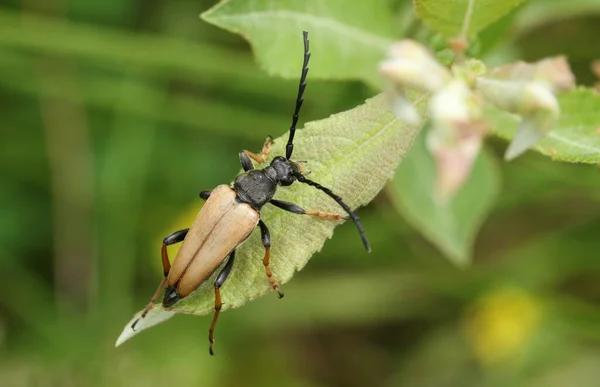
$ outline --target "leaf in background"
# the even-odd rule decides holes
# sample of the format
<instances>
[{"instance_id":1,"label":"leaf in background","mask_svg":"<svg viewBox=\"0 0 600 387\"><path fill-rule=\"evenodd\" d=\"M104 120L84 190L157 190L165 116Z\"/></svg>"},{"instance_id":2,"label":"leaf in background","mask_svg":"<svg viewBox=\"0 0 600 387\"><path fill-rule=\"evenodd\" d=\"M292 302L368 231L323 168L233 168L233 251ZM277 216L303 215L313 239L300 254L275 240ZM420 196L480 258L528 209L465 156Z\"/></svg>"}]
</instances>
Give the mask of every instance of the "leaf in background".
<instances>
[{"instance_id":1,"label":"leaf in background","mask_svg":"<svg viewBox=\"0 0 600 387\"><path fill-rule=\"evenodd\" d=\"M600 2L597 0L530 0L516 18L515 23L515 29L520 33L552 23L563 20L580 17L587 17L600 14Z\"/></svg>"},{"instance_id":2,"label":"leaf in background","mask_svg":"<svg viewBox=\"0 0 600 387\"><path fill-rule=\"evenodd\" d=\"M600 95L591 89L581 87L574 90L559 94L558 98L561 112L555 128L549 133L536 145L532 149L559 161L586 163L600 163ZM486 117L490 118L494 124L493 133L505 139L512 139L520 122L520 118L516 116L491 107L486 112Z\"/></svg>"},{"instance_id":3,"label":"leaf in background","mask_svg":"<svg viewBox=\"0 0 600 387\"><path fill-rule=\"evenodd\" d=\"M326 119L309 123L296 134L294 160L308 160L306 167L311 173L310 178L330 188L344 199L351 208L363 206L370 202L392 177L397 166L420 129L404 125L389 111L387 98L380 95L349 111L334 115ZM261 211L261 218L269 227L271 234L271 267L275 276L282 285L290 280L296 270L301 270L315 252L320 250L325 240L332 236L334 227L340 223L292 214L270 206L265 206ZM238 250L235 264L228 279L221 289L224 308L236 308L253 299L272 292L262 263L264 252L259 232L255 230L247 242ZM298 183L288 187L282 187L277 191L276 198L297 203L303 208L342 213L341 209L331 198L311 187ZM200 315L211 313L214 307L214 274L192 294L177 304L171 311ZM267 164L275 156L283 154L287 138L286 134L275 140ZM355 238L347 243L354 243L357 249L363 248L357 232ZM121 336L128 338L134 334L127 325ZM224 177L224 183L232 177Z\"/></svg>"},{"instance_id":4,"label":"leaf in background","mask_svg":"<svg viewBox=\"0 0 600 387\"><path fill-rule=\"evenodd\" d=\"M472 245L476 234L486 215L494 202L499 189L499 172L494 160L485 150L480 153L465 184L450 200L442 202L438 200L435 193L436 171L435 163L425 146L425 131L423 131L400 166L389 189L393 202L406 221L414 227L441 250L452 263L463 267L470 262Z\"/></svg>"},{"instance_id":5,"label":"leaf in background","mask_svg":"<svg viewBox=\"0 0 600 387\"><path fill-rule=\"evenodd\" d=\"M310 0L300 1L282 0L278 1L264 0L225 0L201 15L204 20L232 32L240 34L250 41L257 57L263 68L269 73L287 78L298 77L302 55L302 30L308 30L312 55L310 73L312 77L328 79L358 79L379 87L381 83L380 77L374 69L385 56L388 49L397 30L394 19L385 2L380 0L364 1L334 1Z\"/></svg>"},{"instance_id":6,"label":"leaf in background","mask_svg":"<svg viewBox=\"0 0 600 387\"><path fill-rule=\"evenodd\" d=\"M180 73L195 79L206 79L208 75L220 79L242 78L250 80L262 77L260 72L254 71L251 60L243 54L212 44L170 37L166 35L143 33L78 22L71 22L30 12L22 13L2 7L0 11L0 45L25 50L38 51L59 56L72 56L90 61L99 65L107 65L111 68L151 71L171 76L175 73ZM236 63L238 66L227 66L222 63Z\"/></svg>"},{"instance_id":7,"label":"leaf in background","mask_svg":"<svg viewBox=\"0 0 600 387\"><path fill-rule=\"evenodd\" d=\"M502 17L523 2L523 0L455 0L451 1L445 0L414 0L416 12L423 21L426 24L431 28L447 36L456 37L460 35L462 31L464 22L467 22L466 36L471 38L475 36L482 30ZM467 13L470 1L472 4L472 9Z\"/></svg>"}]
</instances>

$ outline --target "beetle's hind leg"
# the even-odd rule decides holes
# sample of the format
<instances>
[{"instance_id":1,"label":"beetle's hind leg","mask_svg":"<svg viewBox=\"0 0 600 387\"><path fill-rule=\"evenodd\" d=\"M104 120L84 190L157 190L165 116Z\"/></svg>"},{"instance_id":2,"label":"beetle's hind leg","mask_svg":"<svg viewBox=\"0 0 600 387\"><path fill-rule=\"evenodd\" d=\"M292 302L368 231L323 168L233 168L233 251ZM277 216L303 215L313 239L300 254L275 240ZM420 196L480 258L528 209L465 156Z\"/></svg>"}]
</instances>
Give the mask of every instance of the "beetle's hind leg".
<instances>
[{"instance_id":1,"label":"beetle's hind leg","mask_svg":"<svg viewBox=\"0 0 600 387\"><path fill-rule=\"evenodd\" d=\"M168 258L167 246L178 243L182 242L190 229L184 229L172 233L164 239L161 249L162 263L163 267L164 277L155 293L146 307L142 313L141 317L137 319L132 323L131 328L134 331L136 326L140 319L144 318L153 306L155 301L157 300L166 283L169 272L171 267L169 257Z\"/></svg>"},{"instance_id":2,"label":"beetle's hind leg","mask_svg":"<svg viewBox=\"0 0 600 387\"><path fill-rule=\"evenodd\" d=\"M245 150L242 152L244 153L248 156L254 160L259 163L263 163L268 155L270 151L272 142L272 137L268 136L265 141L262 150L260 154L258 155L249 151Z\"/></svg>"},{"instance_id":3,"label":"beetle's hind leg","mask_svg":"<svg viewBox=\"0 0 600 387\"><path fill-rule=\"evenodd\" d=\"M214 343L214 339L213 334L214 330L220 311L222 307L222 303L220 293L220 288L223 284L227 278L232 268L235 257L235 249L230 255L228 260L226 264L218 275L216 280L214 284L215 292L215 313L211 324L209 330L209 351L210 355L215 355L212 347Z\"/></svg>"},{"instance_id":4,"label":"beetle's hind leg","mask_svg":"<svg viewBox=\"0 0 600 387\"><path fill-rule=\"evenodd\" d=\"M305 215L309 215L331 220L339 220L347 218L342 215L335 213L331 213L323 212L316 210L305 210L299 206L293 203L274 199L271 199L270 203L283 210L297 214Z\"/></svg>"},{"instance_id":5,"label":"beetle's hind leg","mask_svg":"<svg viewBox=\"0 0 600 387\"><path fill-rule=\"evenodd\" d=\"M284 298L284 293L280 290L280 286L276 279L274 278L271 270L269 266L270 258L270 234L268 229L265 223L261 220L259 220L259 224L261 232L261 238L263 245L265 248L265 253L263 261L264 267L265 265L266 274L272 287L278 294L279 298Z\"/></svg>"}]
</instances>

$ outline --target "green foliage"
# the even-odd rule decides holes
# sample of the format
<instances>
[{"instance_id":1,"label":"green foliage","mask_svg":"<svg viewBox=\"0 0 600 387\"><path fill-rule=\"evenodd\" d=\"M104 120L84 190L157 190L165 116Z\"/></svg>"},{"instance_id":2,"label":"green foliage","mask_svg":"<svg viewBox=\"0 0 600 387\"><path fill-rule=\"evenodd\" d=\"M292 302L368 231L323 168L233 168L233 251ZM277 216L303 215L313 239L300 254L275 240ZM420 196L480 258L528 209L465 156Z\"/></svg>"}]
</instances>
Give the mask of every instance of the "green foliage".
<instances>
[{"instance_id":1,"label":"green foliage","mask_svg":"<svg viewBox=\"0 0 600 387\"><path fill-rule=\"evenodd\" d=\"M421 19L431 28L450 37L457 37L464 32L467 37L471 38L475 36L482 30L502 17L523 2L523 0L455 0L451 1L443 0L415 0L415 10Z\"/></svg>"},{"instance_id":2,"label":"green foliage","mask_svg":"<svg viewBox=\"0 0 600 387\"><path fill-rule=\"evenodd\" d=\"M545 24L572 18L591 16L600 14L600 2L593 0L529 0L516 21L516 27L529 30L541 27Z\"/></svg>"},{"instance_id":3,"label":"green foliage","mask_svg":"<svg viewBox=\"0 0 600 387\"><path fill-rule=\"evenodd\" d=\"M204 72L210 72L213 76L226 77L252 77L252 70L247 66L251 62L242 55L207 43L187 41L167 36L155 36L143 33L133 34L117 29L82 23L64 23L56 19L32 14L28 14L25 22L19 13L5 9L0 9L0 23L3 27L0 31L0 44L6 47L14 47L58 55L70 55L91 60L100 65L112 68L123 69L123 66L138 71L151 70L164 72L173 71L185 71L197 78ZM222 65L222 59L247 65L235 70Z\"/></svg>"},{"instance_id":4,"label":"green foliage","mask_svg":"<svg viewBox=\"0 0 600 387\"><path fill-rule=\"evenodd\" d=\"M294 160L307 160L306 166L310 171L309 178L329 188L342 197L352 209L368 204L392 176L399 162L412 143L419 128L406 126L390 112L384 96L378 96L349 111L337 114L325 119L308 123L296 134ZM320 250L325 240L331 237L337 222L295 215L267 205L261 212L261 218L271 229L271 267L275 276L281 284L288 282L296 270L302 269L313 255ZM236 255L236 264L221 291L225 309L238 307L249 301L272 291L262 261L265 251L260 241L260 233L256 230L247 242L242 245ZM332 199L311 187L298 183L288 187L277 190L276 198L298 204L304 208L339 213L344 212ZM191 295L178 303L171 310L199 315L210 313L214 310L214 280L216 273ZM275 139L267 163L274 157L285 153L286 134ZM361 248L360 238L356 234L354 242L357 249ZM129 338L132 333L127 324L124 334ZM145 325L141 325L135 330L140 331Z\"/></svg>"},{"instance_id":5,"label":"green foliage","mask_svg":"<svg viewBox=\"0 0 600 387\"><path fill-rule=\"evenodd\" d=\"M558 96L561 113L556 127L543 139L536 145L533 149L558 161L600 164L600 94L590 89L581 87L569 92L563 93ZM509 139L513 137L520 120L520 118L490 107L488 113L493 123L493 132L498 136Z\"/></svg>"},{"instance_id":6,"label":"green foliage","mask_svg":"<svg viewBox=\"0 0 600 387\"><path fill-rule=\"evenodd\" d=\"M425 145L425 131L423 131L400 166L389 189L390 196L405 220L434 244L455 264L463 267L471 262L472 254L472 246L478 230L495 201L499 191L499 174L496 162L488 152L481 152L466 183L454 197L447 201L440 200L435 194L436 166Z\"/></svg>"},{"instance_id":7,"label":"green foliage","mask_svg":"<svg viewBox=\"0 0 600 387\"><path fill-rule=\"evenodd\" d=\"M499 167L503 184L483 222L466 203L453 204L446 216L461 224L455 241L449 241L450 232L422 215L441 216L425 204L431 200L427 193L413 193L419 173L409 166L427 166L428 184L432 184L430 161L414 146L387 189L359 212L374 251L366 254L351 223L335 229L335 235L284 288L287 297L279 301L273 292L221 316L215 332L217 357L209 358L206 337L211 316L180 316L115 349L114 341L127 317L146 304L161 279L160 242L170 232L190 225L188 209L202 206L196 193L230 181L240 169L237 154L241 149L259 150L265 135L281 136L289 126L301 58L301 28L309 29L313 56L301 123L353 108L374 94L380 78L375 70L389 43L404 36L426 43L433 33L418 18L412 0L273 2L272 8L299 11L310 25L266 19L249 28L247 14L270 7L258 1L225 3L243 10L244 26L228 26L249 38L256 55L242 38L197 19L199 12L215 6L216 1L10 1L0 8L0 228L0 311L0 381L6 386L117 386L121 385L288 386L314 387L327 385L486 386L596 386L600 380L598 254L600 180L596 160L597 97L590 65L599 55L592 38L600 33L597 0L529 0L482 31L479 16L491 21L490 13L475 6L471 19L480 31L476 45L472 40L466 56L476 55L490 69L499 64L565 54L582 88L559 97L564 115L556 133L576 146L548 137L537 152L528 152L512 163L498 163L506 144L489 137L467 188L486 193L495 181L494 166ZM337 182L309 152L313 150L328 163L352 145L340 136L326 153L309 126L297 134L314 181ZM265 214L291 224L304 223L319 230L319 247L332 224L265 209ZM447 263L442 242L472 254L472 265L461 270ZM510 136L517 119L494 111L500 136ZM260 268L246 285L237 277L239 288L262 291L267 284ZM397 154L377 153L374 159L353 161L346 172ZM400 204L407 191L421 211L413 215ZM296 200L303 206L325 198L309 190ZM460 32L465 16L464 7L448 27ZM477 208L485 197L468 191L465 201ZM362 128L348 121L345 129L358 136ZM593 161L588 165L552 161L560 154L561 160ZM302 187L279 191L295 199ZM278 235L279 253L291 243ZM437 2L438 6L464 5L464 1ZM247 249L260 247L253 235ZM154 318L169 318L156 307ZM435 229L437 240L422 230ZM210 309L210 297L198 301ZM340 210L330 200L325 209ZM461 242L471 229L471 243ZM370 46L356 36L379 43ZM505 7L499 0L489 7ZM367 82L330 82L326 79Z\"/></svg>"},{"instance_id":8,"label":"green foliage","mask_svg":"<svg viewBox=\"0 0 600 387\"><path fill-rule=\"evenodd\" d=\"M307 29L310 33L312 58L311 65L311 77L344 80L362 80L373 85L380 85L379 77L374 70L380 60L384 57L396 30L395 23L384 0L366 1L336 1L324 2L320 0L295 1L291 0L273 1L265 0L226 0L201 15L204 20L235 33L239 33L250 41L260 64L268 73L289 78L297 77L302 51L293 49L301 40L300 31Z\"/></svg>"}]
</instances>

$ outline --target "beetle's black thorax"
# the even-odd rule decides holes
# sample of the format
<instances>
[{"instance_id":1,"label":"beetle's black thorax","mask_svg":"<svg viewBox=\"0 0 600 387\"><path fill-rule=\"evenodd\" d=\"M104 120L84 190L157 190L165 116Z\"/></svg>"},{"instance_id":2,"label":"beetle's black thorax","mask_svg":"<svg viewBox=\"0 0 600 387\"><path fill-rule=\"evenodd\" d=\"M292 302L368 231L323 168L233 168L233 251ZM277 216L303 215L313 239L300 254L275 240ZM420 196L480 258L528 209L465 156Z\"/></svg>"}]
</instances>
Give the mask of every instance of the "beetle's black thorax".
<instances>
[{"instance_id":1,"label":"beetle's black thorax","mask_svg":"<svg viewBox=\"0 0 600 387\"><path fill-rule=\"evenodd\" d=\"M240 175L235 179L233 188L236 192L240 201L249 204L258 211L265 204L272 199L277 189L277 185L286 186L292 184L296 179L295 174L299 172L298 166L293 162L288 160L281 156L277 156L273 160L270 165L260 170L251 170Z\"/></svg>"},{"instance_id":2,"label":"beetle's black thorax","mask_svg":"<svg viewBox=\"0 0 600 387\"><path fill-rule=\"evenodd\" d=\"M236 192L240 201L250 204L254 209L259 210L266 203L273 198L277 187L277 181L272 170L268 167L262 170L251 170L238 176L235 180L233 188Z\"/></svg>"}]
</instances>

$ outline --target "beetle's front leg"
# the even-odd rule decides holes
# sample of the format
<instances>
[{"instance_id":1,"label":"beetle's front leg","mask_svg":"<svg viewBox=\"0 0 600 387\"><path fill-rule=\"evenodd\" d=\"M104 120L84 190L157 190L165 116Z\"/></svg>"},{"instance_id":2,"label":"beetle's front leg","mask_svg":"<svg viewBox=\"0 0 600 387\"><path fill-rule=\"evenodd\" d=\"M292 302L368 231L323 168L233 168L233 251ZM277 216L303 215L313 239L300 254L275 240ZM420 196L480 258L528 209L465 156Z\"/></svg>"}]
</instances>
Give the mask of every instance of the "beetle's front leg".
<instances>
[{"instance_id":1,"label":"beetle's front leg","mask_svg":"<svg viewBox=\"0 0 600 387\"><path fill-rule=\"evenodd\" d=\"M210 355L214 355L214 352L212 346L214 343L214 339L213 334L214 330L220 311L222 307L222 303L220 293L220 288L223 284L227 278L232 268L235 257L235 249L230 255L228 260L226 264L218 275L216 280L214 284L215 292L215 313L211 324L209 330L209 351Z\"/></svg>"},{"instance_id":2,"label":"beetle's front leg","mask_svg":"<svg viewBox=\"0 0 600 387\"><path fill-rule=\"evenodd\" d=\"M240 163L244 171L247 172L254 169L254 167L250 158L246 152L245 154L245 150L239 153L239 155Z\"/></svg>"},{"instance_id":3,"label":"beetle's front leg","mask_svg":"<svg viewBox=\"0 0 600 387\"><path fill-rule=\"evenodd\" d=\"M182 242L185 238L189 230L190 229L184 229L172 233L164 239L161 249L162 262L163 268L164 277L155 293L146 307L142 313L141 317L135 320L131 325L131 329L135 330L135 327L141 318L144 318L152 307L154 303L159 296L166 283L169 272L171 267L169 257L168 258L167 246L178 243Z\"/></svg>"},{"instance_id":4,"label":"beetle's front leg","mask_svg":"<svg viewBox=\"0 0 600 387\"><path fill-rule=\"evenodd\" d=\"M246 150L242 152L254 160L259 163L263 163L268 155L270 151L272 142L272 137L268 135L264 143L261 153L258 155Z\"/></svg>"},{"instance_id":5,"label":"beetle's front leg","mask_svg":"<svg viewBox=\"0 0 600 387\"><path fill-rule=\"evenodd\" d=\"M278 294L279 298L284 298L284 293L280 290L280 286L277 281L273 276L272 272L269 266L270 258L270 234L268 229L265 223L261 220L259 220L259 224L261 232L261 237L262 243L265 248L265 253L263 261L267 276L272 287Z\"/></svg>"}]
</instances>

